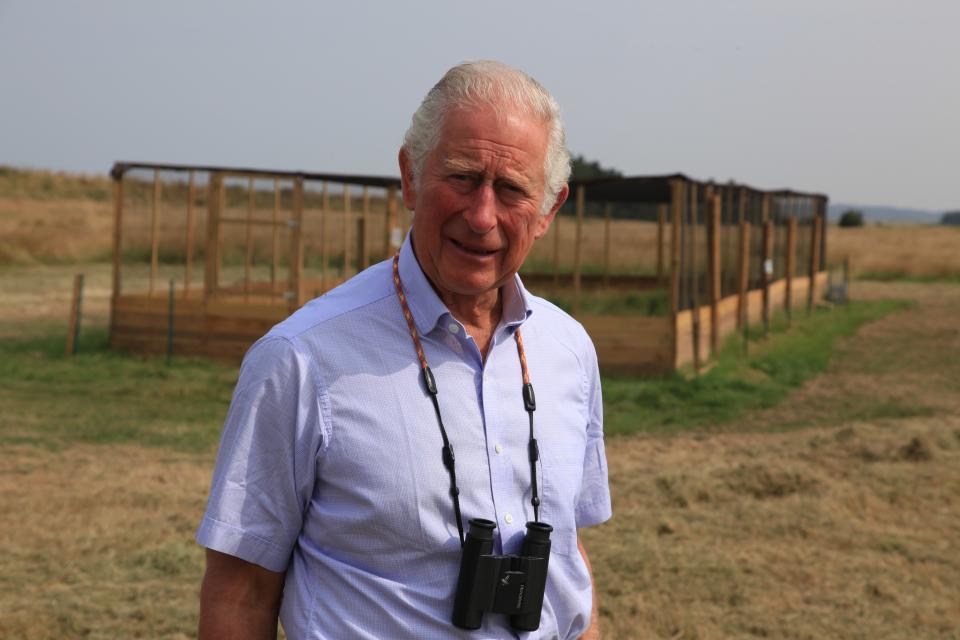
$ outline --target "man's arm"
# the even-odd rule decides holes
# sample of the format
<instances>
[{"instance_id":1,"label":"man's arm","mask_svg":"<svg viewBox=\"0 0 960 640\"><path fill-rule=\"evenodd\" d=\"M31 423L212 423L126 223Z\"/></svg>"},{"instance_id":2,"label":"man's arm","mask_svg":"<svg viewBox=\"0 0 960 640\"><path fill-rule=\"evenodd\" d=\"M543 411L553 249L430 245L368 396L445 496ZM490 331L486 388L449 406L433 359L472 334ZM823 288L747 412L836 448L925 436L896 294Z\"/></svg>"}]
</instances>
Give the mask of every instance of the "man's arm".
<instances>
[{"instance_id":1,"label":"man's arm","mask_svg":"<svg viewBox=\"0 0 960 640\"><path fill-rule=\"evenodd\" d=\"M583 545L579 532L577 538L579 552L583 558L590 576L592 592L592 606L591 619L589 627L581 637L580 640L600 640L600 630L598 606L597 593L596 586L593 579L592 568L586 551Z\"/></svg>"},{"instance_id":2,"label":"man's arm","mask_svg":"<svg viewBox=\"0 0 960 640\"><path fill-rule=\"evenodd\" d=\"M241 640L272 640L276 638L278 616L284 582L284 574L271 571L233 556L208 549L206 553L206 569L201 588L199 634L199 640L211 640L225 638Z\"/></svg>"}]
</instances>

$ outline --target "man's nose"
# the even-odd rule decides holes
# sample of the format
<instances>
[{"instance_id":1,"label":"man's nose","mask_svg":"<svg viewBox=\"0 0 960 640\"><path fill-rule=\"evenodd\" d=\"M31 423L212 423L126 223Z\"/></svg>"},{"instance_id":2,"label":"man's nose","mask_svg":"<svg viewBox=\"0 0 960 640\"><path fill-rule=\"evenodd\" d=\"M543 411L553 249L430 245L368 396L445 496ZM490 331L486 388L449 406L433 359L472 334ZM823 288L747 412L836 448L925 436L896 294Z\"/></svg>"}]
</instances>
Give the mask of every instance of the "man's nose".
<instances>
[{"instance_id":1,"label":"man's nose","mask_svg":"<svg viewBox=\"0 0 960 640\"><path fill-rule=\"evenodd\" d=\"M464 217L471 231L478 234L485 234L492 230L497 224L496 210L497 206L495 190L491 184L483 182L474 192L470 205L464 213Z\"/></svg>"}]
</instances>

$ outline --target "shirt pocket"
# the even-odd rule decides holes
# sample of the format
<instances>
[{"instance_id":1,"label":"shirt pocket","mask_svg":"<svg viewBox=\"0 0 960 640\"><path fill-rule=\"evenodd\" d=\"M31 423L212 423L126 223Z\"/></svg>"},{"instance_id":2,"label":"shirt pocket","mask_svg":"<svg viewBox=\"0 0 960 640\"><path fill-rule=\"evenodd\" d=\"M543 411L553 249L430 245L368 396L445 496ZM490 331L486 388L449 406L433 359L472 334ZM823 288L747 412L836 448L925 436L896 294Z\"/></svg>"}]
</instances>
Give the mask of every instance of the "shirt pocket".
<instances>
[{"instance_id":1,"label":"shirt pocket","mask_svg":"<svg viewBox=\"0 0 960 640\"><path fill-rule=\"evenodd\" d=\"M541 455L542 475L541 517L544 522L551 525L554 530L551 536L551 547L554 552L567 556L578 552L577 543L575 511L578 498L581 488L583 473L583 461L575 462L573 460L553 459L548 452Z\"/></svg>"}]
</instances>

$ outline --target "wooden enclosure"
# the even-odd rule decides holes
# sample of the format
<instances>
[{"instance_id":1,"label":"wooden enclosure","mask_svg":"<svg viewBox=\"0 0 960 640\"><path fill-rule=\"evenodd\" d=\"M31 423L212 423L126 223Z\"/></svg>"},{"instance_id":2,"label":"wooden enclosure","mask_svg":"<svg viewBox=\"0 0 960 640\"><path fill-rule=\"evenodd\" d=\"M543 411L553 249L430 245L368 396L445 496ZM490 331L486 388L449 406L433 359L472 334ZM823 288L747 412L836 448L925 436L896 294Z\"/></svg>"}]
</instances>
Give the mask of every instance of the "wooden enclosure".
<instances>
[{"instance_id":1,"label":"wooden enclosure","mask_svg":"<svg viewBox=\"0 0 960 640\"><path fill-rule=\"evenodd\" d=\"M201 355L236 362L259 336L306 302L397 250L413 215L402 207L397 178L194 166L120 163L113 167L115 213L110 345L138 353ZM536 294L561 297L594 339L602 369L608 373L663 373L691 363L697 370L731 333L768 322L772 314L812 307L825 289L825 196L784 191L761 191L741 185L700 183L678 174L668 176L596 179L570 183L573 196L521 271L526 286ZM645 300L648 295L653 314L621 309L620 300ZM604 306L596 307L595 297L604 297Z\"/></svg>"}]
</instances>

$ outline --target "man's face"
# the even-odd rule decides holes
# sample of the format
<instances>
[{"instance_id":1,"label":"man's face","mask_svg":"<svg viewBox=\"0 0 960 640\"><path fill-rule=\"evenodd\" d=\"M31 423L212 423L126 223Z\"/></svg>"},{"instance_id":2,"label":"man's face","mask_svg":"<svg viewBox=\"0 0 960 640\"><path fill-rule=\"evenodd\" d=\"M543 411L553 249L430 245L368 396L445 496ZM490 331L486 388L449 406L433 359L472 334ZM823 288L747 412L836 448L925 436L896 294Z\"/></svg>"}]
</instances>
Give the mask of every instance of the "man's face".
<instances>
[{"instance_id":1,"label":"man's face","mask_svg":"<svg viewBox=\"0 0 960 640\"><path fill-rule=\"evenodd\" d=\"M510 108L498 115L488 108L454 109L445 118L438 144L425 161L418 187L414 185L411 165L402 150L400 156L404 204L415 212L412 231L415 250L420 265L446 302L452 296L480 297L495 291L518 271L536 239L542 237L567 194L566 185L548 215L541 215L545 181L544 166L548 135L545 125L534 117Z\"/></svg>"}]
</instances>

